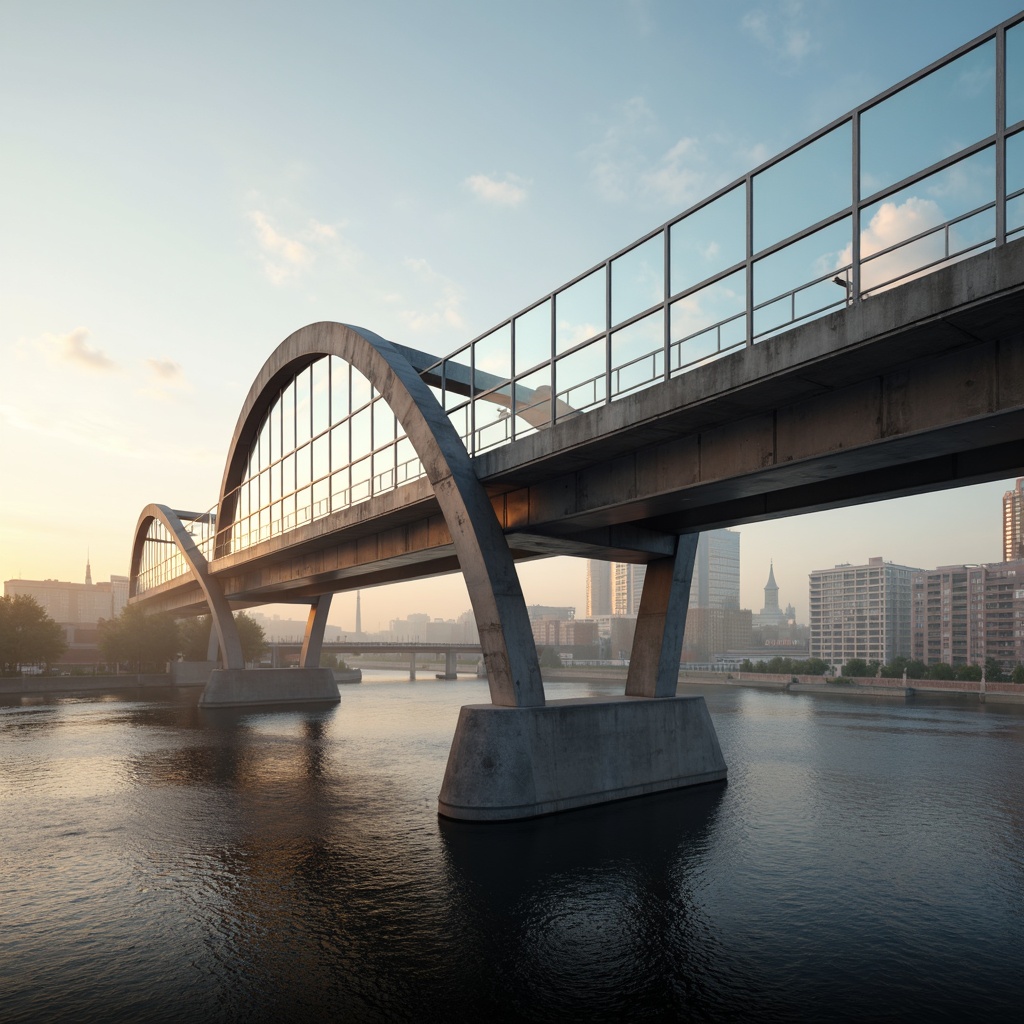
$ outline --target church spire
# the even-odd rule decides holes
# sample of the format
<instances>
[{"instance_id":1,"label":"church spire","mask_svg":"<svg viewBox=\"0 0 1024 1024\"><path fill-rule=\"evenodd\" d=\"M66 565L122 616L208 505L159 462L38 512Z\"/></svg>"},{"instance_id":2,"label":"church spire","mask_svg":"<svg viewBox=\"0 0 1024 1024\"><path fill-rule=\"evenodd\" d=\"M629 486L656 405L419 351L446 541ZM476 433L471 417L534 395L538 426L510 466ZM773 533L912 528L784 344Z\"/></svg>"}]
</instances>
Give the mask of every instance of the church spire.
<instances>
[{"instance_id":1,"label":"church spire","mask_svg":"<svg viewBox=\"0 0 1024 1024\"><path fill-rule=\"evenodd\" d=\"M768 581L764 587L765 599L765 603L763 613L774 613L779 611L778 600L779 589L774 578L773 564L771 561Z\"/></svg>"},{"instance_id":2,"label":"church spire","mask_svg":"<svg viewBox=\"0 0 1024 1024\"><path fill-rule=\"evenodd\" d=\"M90 586L92 585L91 564L89 551L87 548L87 559L85 579L85 585Z\"/></svg>"}]
</instances>

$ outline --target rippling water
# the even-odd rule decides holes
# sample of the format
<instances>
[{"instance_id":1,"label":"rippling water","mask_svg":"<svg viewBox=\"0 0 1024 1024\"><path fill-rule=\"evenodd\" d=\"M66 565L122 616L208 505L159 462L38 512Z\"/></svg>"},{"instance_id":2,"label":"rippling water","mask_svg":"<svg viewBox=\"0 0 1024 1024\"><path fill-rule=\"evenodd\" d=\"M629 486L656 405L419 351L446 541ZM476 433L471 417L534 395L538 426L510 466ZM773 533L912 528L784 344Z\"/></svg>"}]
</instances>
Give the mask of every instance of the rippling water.
<instances>
[{"instance_id":1,"label":"rippling water","mask_svg":"<svg viewBox=\"0 0 1024 1024\"><path fill-rule=\"evenodd\" d=\"M460 704L486 700L482 684L372 680L342 689L342 703L331 710L199 712L196 689L80 698L0 698L0 1021L405 1020L962 1020L1021 1020L1024 974L1024 707L783 694L709 686L704 692L729 766L729 783L514 824L478 826L438 821L436 799ZM552 684L549 697L620 692L622 687Z\"/></svg>"}]
</instances>

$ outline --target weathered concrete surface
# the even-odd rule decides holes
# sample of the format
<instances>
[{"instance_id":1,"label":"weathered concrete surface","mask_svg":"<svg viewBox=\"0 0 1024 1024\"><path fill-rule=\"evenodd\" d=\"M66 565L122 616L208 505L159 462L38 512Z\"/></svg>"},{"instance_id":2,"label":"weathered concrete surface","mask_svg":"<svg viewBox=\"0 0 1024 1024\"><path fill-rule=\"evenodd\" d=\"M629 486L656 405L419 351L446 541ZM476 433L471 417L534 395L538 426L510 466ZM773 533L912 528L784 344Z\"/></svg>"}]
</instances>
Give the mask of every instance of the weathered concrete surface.
<instances>
[{"instance_id":1,"label":"weathered concrete surface","mask_svg":"<svg viewBox=\"0 0 1024 1024\"><path fill-rule=\"evenodd\" d=\"M461 710L439 798L439 815L462 820L497 821L531 817L671 789L727 779L727 768L703 697L621 698L584 698L550 701L543 707L506 708L493 705L466 705Z\"/></svg>"},{"instance_id":2,"label":"weathered concrete surface","mask_svg":"<svg viewBox=\"0 0 1024 1024\"><path fill-rule=\"evenodd\" d=\"M199 707L224 707L283 703L340 702L340 695L331 669L264 669L252 670L220 669L213 671L199 701Z\"/></svg>"}]
</instances>

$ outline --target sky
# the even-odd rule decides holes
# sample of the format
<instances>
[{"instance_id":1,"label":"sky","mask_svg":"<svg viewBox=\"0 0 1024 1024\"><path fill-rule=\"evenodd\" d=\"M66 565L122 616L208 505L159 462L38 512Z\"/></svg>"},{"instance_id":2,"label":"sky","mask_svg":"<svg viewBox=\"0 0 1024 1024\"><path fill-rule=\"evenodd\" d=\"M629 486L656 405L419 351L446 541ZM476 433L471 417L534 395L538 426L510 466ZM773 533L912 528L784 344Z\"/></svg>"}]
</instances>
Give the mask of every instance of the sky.
<instances>
[{"instance_id":1,"label":"sky","mask_svg":"<svg viewBox=\"0 0 1024 1024\"><path fill-rule=\"evenodd\" d=\"M69 2L2 0L0 24L0 578L82 579L88 555L95 580L126 573L138 513L151 501L199 511L214 504L237 414L258 369L281 340L304 324L328 319L357 324L415 348L448 353L759 163L1018 11L1018 0L699 2L640 0L366 2ZM1001 559L1001 495L1012 483L1002 482L741 528L741 604L759 611L771 561L784 603L806 616L808 572L873 556L922 567ZM363 591L364 629L419 610L454 618L470 605L459 577ZM520 566L527 602L585 607L585 562L559 559ZM355 597L339 595L330 620L353 629Z\"/></svg>"}]
</instances>

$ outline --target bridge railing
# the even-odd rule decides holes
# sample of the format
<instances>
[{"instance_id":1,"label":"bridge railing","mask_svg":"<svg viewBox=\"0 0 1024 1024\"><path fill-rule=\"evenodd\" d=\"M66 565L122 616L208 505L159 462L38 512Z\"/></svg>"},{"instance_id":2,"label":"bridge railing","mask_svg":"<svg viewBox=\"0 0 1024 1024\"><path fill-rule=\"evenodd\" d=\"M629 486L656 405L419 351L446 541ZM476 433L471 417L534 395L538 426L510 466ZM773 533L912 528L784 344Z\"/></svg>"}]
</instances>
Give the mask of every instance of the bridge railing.
<instances>
[{"instance_id":1,"label":"bridge railing","mask_svg":"<svg viewBox=\"0 0 1024 1024\"><path fill-rule=\"evenodd\" d=\"M481 454L775 336L793 327L1024 234L1024 12L870 100L718 191L474 340L441 358L415 352L416 363L471 455ZM266 541L423 476L423 468L383 398L356 372L333 357L319 360L282 389L253 444L244 484L225 497L219 529L217 506L188 520L199 550L209 560ZM189 571L170 537L155 526L145 548L139 592Z\"/></svg>"},{"instance_id":2,"label":"bridge railing","mask_svg":"<svg viewBox=\"0 0 1024 1024\"><path fill-rule=\"evenodd\" d=\"M811 320L1024 233L1024 13L1005 22L814 133L459 349L434 361L423 374L436 382L445 409L472 454L482 453L572 415L618 399Z\"/></svg>"}]
</instances>

